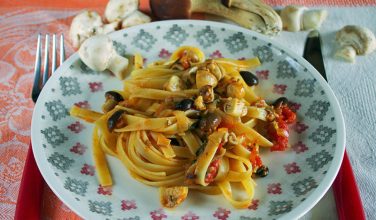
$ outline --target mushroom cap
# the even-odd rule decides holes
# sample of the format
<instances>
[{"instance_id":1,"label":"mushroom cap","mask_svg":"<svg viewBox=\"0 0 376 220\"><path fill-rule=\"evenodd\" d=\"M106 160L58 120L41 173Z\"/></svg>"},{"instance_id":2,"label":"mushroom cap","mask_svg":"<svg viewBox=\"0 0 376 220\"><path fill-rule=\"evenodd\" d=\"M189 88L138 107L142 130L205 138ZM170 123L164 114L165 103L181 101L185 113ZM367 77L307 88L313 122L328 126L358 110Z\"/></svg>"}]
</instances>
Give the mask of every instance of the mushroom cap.
<instances>
[{"instance_id":1,"label":"mushroom cap","mask_svg":"<svg viewBox=\"0 0 376 220\"><path fill-rule=\"evenodd\" d=\"M71 40L74 47L77 48L79 47L81 43L94 34L93 31L94 30L103 25L102 19L98 13L94 11L84 10L75 16L72 21L70 28L69 35Z\"/></svg>"},{"instance_id":2,"label":"mushroom cap","mask_svg":"<svg viewBox=\"0 0 376 220\"><path fill-rule=\"evenodd\" d=\"M97 29L97 34L107 34L117 30L120 29L121 25L121 22L120 21L116 21L108 24L105 24L102 26L98 28Z\"/></svg>"},{"instance_id":3,"label":"mushroom cap","mask_svg":"<svg viewBox=\"0 0 376 220\"><path fill-rule=\"evenodd\" d=\"M123 19L130 15L130 14L138 9L139 1L137 0L109 0L106 7L105 12L105 17L108 22L112 22Z\"/></svg>"},{"instance_id":4,"label":"mushroom cap","mask_svg":"<svg viewBox=\"0 0 376 220\"><path fill-rule=\"evenodd\" d=\"M99 35L93 36L84 41L80 48L78 52L81 59L87 66L96 71L102 71L107 69L115 51L113 48L113 44L111 39L106 35L101 34Z\"/></svg>"},{"instance_id":5,"label":"mushroom cap","mask_svg":"<svg viewBox=\"0 0 376 220\"><path fill-rule=\"evenodd\" d=\"M304 12L302 22L302 28L305 30L314 29L318 29L322 24L326 18L327 18L328 14L326 10L308 10Z\"/></svg>"},{"instance_id":6,"label":"mushroom cap","mask_svg":"<svg viewBox=\"0 0 376 220\"><path fill-rule=\"evenodd\" d=\"M359 26L353 25L348 25L339 30L336 34L336 40L340 47L344 47L349 46L353 47L358 55L362 55L371 53L376 47L376 42L375 37L372 31L367 28Z\"/></svg>"},{"instance_id":7,"label":"mushroom cap","mask_svg":"<svg viewBox=\"0 0 376 220\"><path fill-rule=\"evenodd\" d=\"M345 60L345 61L354 63L355 62L356 54L356 50L351 46L345 46L338 49L335 54L335 57L341 59Z\"/></svg>"},{"instance_id":8,"label":"mushroom cap","mask_svg":"<svg viewBox=\"0 0 376 220\"><path fill-rule=\"evenodd\" d=\"M296 32L300 30L302 25L302 17L303 13L307 8L302 6L294 5L288 5L290 6L286 6L285 8L281 10L281 17L283 25L283 29L287 30L288 31Z\"/></svg>"},{"instance_id":9,"label":"mushroom cap","mask_svg":"<svg viewBox=\"0 0 376 220\"><path fill-rule=\"evenodd\" d=\"M153 14L159 19L181 19L190 18L191 14L191 0L150 0L150 4Z\"/></svg>"},{"instance_id":10,"label":"mushroom cap","mask_svg":"<svg viewBox=\"0 0 376 220\"><path fill-rule=\"evenodd\" d=\"M151 18L147 15L143 13L138 10L136 10L122 21L121 27L124 28L125 28L141 24L151 22Z\"/></svg>"}]
</instances>

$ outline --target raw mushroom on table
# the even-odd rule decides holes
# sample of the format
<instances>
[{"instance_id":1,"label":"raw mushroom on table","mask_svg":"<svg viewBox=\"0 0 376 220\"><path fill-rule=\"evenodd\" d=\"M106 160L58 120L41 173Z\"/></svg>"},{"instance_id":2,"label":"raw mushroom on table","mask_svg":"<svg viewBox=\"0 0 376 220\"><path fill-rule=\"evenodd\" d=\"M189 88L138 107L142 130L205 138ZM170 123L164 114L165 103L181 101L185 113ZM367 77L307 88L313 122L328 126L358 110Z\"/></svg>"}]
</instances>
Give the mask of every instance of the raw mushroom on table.
<instances>
[{"instance_id":1,"label":"raw mushroom on table","mask_svg":"<svg viewBox=\"0 0 376 220\"><path fill-rule=\"evenodd\" d=\"M106 34L117 30L119 26L119 22L114 22L107 24L103 24L102 20L99 14L94 11L84 10L74 17L72 21L70 29L69 34L73 47L79 48L82 43L87 39L97 34Z\"/></svg>"},{"instance_id":2,"label":"raw mushroom on table","mask_svg":"<svg viewBox=\"0 0 376 220\"><path fill-rule=\"evenodd\" d=\"M107 21L111 22L120 21L121 23L121 27L124 28L141 24L151 22L151 18L147 15L138 10L139 2L138 0L110 0L107 5L105 11L105 17Z\"/></svg>"},{"instance_id":3,"label":"raw mushroom on table","mask_svg":"<svg viewBox=\"0 0 376 220\"><path fill-rule=\"evenodd\" d=\"M151 22L151 18L147 15L137 10L130 14L129 16L122 20L121 28L123 29L129 27L137 25Z\"/></svg>"},{"instance_id":4,"label":"raw mushroom on table","mask_svg":"<svg viewBox=\"0 0 376 220\"><path fill-rule=\"evenodd\" d=\"M266 30L270 30L272 34L273 33L277 33L281 30L282 22L280 17L274 9L260 0L221 0L222 4L228 7L232 7L247 11L251 13L255 13L261 17L265 24Z\"/></svg>"},{"instance_id":5,"label":"raw mushroom on table","mask_svg":"<svg viewBox=\"0 0 376 220\"><path fill-rule=\"evenodd\" d=\"M227 1L211 0L181 0L177 1L173 0L151 0L150 4L153 14L159 19L181 19L190 18L192 13L197 12L212 14L226 18L233 21L246 28L268 35L277 35L282 29L282 23L278 14L268 5L259 0L251 0L239 1L241 0Z\"/></svg>"},{"instance_id":6,"label":"raw mushroom on table","mask_svg":"<svg viewBox=\"0 0 376 220\"><path fill-rule=\"evenodd\" d=\"M368 54L372 52L376 49L376 41L375 36L372 31L364 27L352 25L348 25L339 30L336 34L336 41L339 46L335 53L335 57L342 59L349 62L355 62L356 55L364 55Z\"/></svg>"},{"instance_id":7,"label":"raw mushroom on table","mask_svg":"<svg viewBox=\"0 0 376 220\"><path fill-rule=\"evenodd\" d=\"M105 11L105 21L108 23L104 23L100 15L95 11L85 10L81 12L73 18L71 25L69 34L73 47L78 48L84 41L92 36L100 34L107 34L117 30L141 24L150 22L151 18L147 15L143 13L138 10L139 0L110 0L107 4Z\"/></svg>"},{"instance_id":8,"label":"raw mushroom on table","mask_svg":"<svg viewBox=\"0 0 376 220\"><path fill-rule=\"evenodd\" d=\"M105 17L108 22L112 22L121 20L133 13L134 11L138 10L138 6L139 2L138 0L109 0L109 1L106 6L104 16L105 14Z\"/></svg>"},{"instance_id":9,"label":"raw mushroom on table","mask_svg":"<svg viewBox=\"0 0 376 220\"><path fill-rule=\"evenodd\" d=\"M290 5L285 7L285 8L281 10L281 17L283 24L283 29L288 31L295 32L303 30L318 29L322 24L326 18L327 16L327 11L319 9L315 9L311 10L303 6L291 5Z\"/></svg>"}]
</instances>

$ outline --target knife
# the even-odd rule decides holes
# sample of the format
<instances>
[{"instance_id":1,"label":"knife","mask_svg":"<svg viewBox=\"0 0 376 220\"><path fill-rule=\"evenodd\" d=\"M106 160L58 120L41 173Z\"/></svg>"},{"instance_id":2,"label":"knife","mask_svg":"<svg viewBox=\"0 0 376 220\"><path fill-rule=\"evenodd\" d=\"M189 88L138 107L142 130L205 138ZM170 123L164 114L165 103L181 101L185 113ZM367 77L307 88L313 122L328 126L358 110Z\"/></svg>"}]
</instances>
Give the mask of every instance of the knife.
<instances>
[{"instance_id":1,"label":"knife","mask_svg":"<svg viewBox=\"0 0 376 220\"><path fill-rule=\"evenodd\" d=\"M340 169L334 182L332 186L337 209L338 219L343 220L361 220L366 219L362 203L359 192L349 158L345 149L343 160ZM315 67L324 79L327 80L323 58L321 48L321 40L319 32L316 30L312 30L308 35L305 45L303 56L313 67Z\"/></svg>"}]
</instances>

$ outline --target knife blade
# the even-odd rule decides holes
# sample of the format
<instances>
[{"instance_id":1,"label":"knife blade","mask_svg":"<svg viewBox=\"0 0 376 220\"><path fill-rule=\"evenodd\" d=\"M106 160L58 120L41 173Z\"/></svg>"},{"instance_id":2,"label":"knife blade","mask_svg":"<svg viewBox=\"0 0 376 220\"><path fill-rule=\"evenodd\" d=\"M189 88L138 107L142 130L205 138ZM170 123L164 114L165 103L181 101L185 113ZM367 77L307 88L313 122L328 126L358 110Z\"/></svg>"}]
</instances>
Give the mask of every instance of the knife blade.
<instances>
[{"instance_id":1,"label":"knife blade","mask_svg":"<svg viewBox=\"0 0 376 220\"><path fill-rule=\"evenodd\" d=\"M341 220L351 220L355 219L360 220L366 219L358 187L357 186L352 168L347 154L345 149L344 157L339 171L336 178L333 183L332 187L333 187L334 198L335 198L338 217ZM316 30L312 30L308 35L305 45L303 56L313 67L315 67L324 79L327 80L324 62L321 47L321 38L319 32Z\"/></svg>"}]
</instances>

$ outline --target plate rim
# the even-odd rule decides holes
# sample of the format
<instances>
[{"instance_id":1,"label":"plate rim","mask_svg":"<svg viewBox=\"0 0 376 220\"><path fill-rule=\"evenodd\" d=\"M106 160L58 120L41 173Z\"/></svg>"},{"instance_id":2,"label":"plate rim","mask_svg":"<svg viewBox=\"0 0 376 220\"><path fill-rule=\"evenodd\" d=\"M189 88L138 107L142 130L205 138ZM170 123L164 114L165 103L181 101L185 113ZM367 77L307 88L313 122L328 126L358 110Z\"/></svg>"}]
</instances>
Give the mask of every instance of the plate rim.
<instances>
[{"instance_id":1,"label":"plate rim","mask_svg":"<svg viewBox=\"0 0 376 220\"><path fill-rule=\"evenodd\" d=\"M331 164L324 177L316 189L302 202L290 211L277 219L293 219L301 217L314 207L327 192L335 179L341 166L345 150L346 134L344 119L339 103L335 95L330 86L313 66L301 56L297 54L287 47L266 36L242 27L230 24L219 22L199 20L168 20L166 21L158 21L140 25L117 31L109 34L110 38L120 32L124 33L143 28L147 29L154 26L167 26L172 24L185 25L193 24L194 25L207 25L215 27L219 27L241 32L246 32L251 35L257 37L266 42L272 43L276 48L284 50L286 54L294 58L310 72L313 78L315 78L324 91L332 107L336 124L336 146ZM68 193L59 193L65 190L63 184L56 183L56 177L53 170L48 163L42 146L37 147L37 132L35 127L37 111L42 105L39 98L35 105L32 116L31 129L31 140L33 153L39 169L45 181L58 198L73 211L78 215L83 218L87 217L91 219L97 219L96 215L90 213L85 213L80 209L72 195ZM76 51L55 71L51 78L58 77L64 66L69 66L80 57ZM40 96L46 95L47 91L42 89ZM51 80L49 80L45 86L48 86Z\"/></svg>"}]
</instances>

